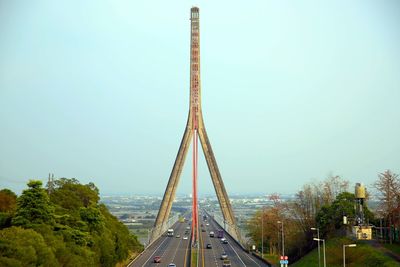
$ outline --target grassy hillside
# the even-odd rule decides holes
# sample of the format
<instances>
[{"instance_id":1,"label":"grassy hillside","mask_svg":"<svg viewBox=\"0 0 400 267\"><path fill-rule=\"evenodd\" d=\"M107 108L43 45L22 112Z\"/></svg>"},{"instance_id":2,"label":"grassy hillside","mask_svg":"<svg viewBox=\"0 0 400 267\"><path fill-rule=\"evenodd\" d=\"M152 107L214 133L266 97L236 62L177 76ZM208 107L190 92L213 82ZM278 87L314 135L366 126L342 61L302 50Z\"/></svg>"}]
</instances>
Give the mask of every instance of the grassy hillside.
<instances>
[{"instance_id":1,"label":"grassy hillside","mask_svg":"<svg viewBox=\"0 0 400 267\"><path fill-rule=\"evenodd\" d=\"M399 263L384 254L380 251L372 247L367 242L356 242L358 247L350 248L346 248L346 266L351 267L357 267L361 266L370 267L394 267L399 266ZM335 238L327 241L326 246L326 265L330 267L339 267L343 266L343 244L350 244L355 242L353 240L345 238ZM314 250L292 265L294 267L318 267L318 250L314 248ZM321 266L323 266L323 255L322 242L321 245Z\"/></svg>"}]
</instances>

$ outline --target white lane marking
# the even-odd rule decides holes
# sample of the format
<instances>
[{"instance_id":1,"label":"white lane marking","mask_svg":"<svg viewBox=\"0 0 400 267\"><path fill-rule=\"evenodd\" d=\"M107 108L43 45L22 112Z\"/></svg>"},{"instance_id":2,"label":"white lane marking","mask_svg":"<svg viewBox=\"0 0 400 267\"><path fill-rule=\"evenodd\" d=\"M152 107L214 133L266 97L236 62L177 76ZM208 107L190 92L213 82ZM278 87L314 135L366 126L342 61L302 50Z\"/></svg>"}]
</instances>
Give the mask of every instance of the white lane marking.
<instances>
[{"instance_id":1,"label":"white lane marking","mask_svg":"<svg viewBox=\"0 0 400 267\"><path fill-rule=\"evenodd\" d=\"M146 264L155 253L161 246L165 241L169 239L169 237L166 237L161 243L154 251L148 258L144 263L142 266L143 267L146 265Z\"/></svg>"},{"instance_id":2,"label":"white lane marking","mask_svg":"<svg viewBox=\"0 0 400 267\"><path fill-rule=\"evenodd\" d=\"M215 264L216 264L216 266L218 266L218 261L217 261L216 255L215 255L214 249L212 249L213 255L214 256ZM210 241L211 242L211 241ZM210 244L211 244L211 243Z\"/></svg>"},{"instance_id":3,"label":"white lane marking","mask_svg":"<svg viewBox=\"0 0 400 267\"><path fill-rule=\"evenodd\" d=\"M230 243L228 243L229 245L235 253L244 266L246 267L245 263L244 263L236 251Z\"/></svg>"},{"instance_id":4,"label":"white lane marking","mask_svg":"<svg viewBox=\"0 0 400 267\"><path fill-rule=\"evenodd\" d=\"M173 263L177 252L180 247L181 241L182 243L182 239L181 237L178 245L173 256L172 261Z\"/></svg>"},{"instance_id":5,"label":"white lane marking","mask_svg":"<svg viewBox=\"0 0 400 267\"><path fill-rule=\"evenodd\" d=\"M222 252L225 252L224 248L217 242L219 241L215 241L216 238L215 237L211 238L208 233L207 237L210 243L213 246L212 250L216 266L219 266L218 261L219 263L219 261L216 256L215 253L215 249L216 249L220 250L218 248L222 249ZM214 225L212 226L216 229L218 228ZM214 224L213 221L212 224Z\"/></svg>"},{"instance_id":6,"label":"white lane marking","mask_svg":"<svg viewBox=\"0 0 400 267\"><path fill-rule=\"evenodd\" d=\"M244 266L246 266L242 260L239 256L237 252L235 250L230 243L229 241L228 245L229 244L235 253L239 258L241 262L242 262ZM261 265L260 265L253 259L249 256L250 255L245 254L248 258L256 264L256 265L261 267ZM218 227L219 226L215 226L215 222L213 220L214 227Z\"/></svg>"},{"instance_id":7,"label":"white lane marking","mask_svg":"<svg viewBox=\"0 0 400 267\"><path fill-rule=\"evenodd\" d=\"M245 253L246 256L256 264L256 265L261 267L261 265L260 265L253 259L247 254Z\"/></svg>"}]
</instances>

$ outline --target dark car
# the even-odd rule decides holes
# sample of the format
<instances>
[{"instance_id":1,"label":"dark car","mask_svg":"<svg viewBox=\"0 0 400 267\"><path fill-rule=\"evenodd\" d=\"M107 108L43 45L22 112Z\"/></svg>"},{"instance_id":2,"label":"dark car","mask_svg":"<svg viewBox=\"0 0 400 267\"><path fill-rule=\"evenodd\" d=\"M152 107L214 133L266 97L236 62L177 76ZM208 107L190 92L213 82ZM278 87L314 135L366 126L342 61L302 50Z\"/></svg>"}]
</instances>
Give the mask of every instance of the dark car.
<instances>
[{"instance_id":1,"label":"dark car","mask_svg":"<svg viewBox=\"0 0 400 267\"><path fill-rule=\"evenodd\" d=\"M211 249L212 247L212 246L209 242L206 246L207 249Z\"/></svg>"},{"instance_id":2,"label":"dark car","mask_svg":"<svg viewBox=\"0 0 400 267\"><path fill-rule=\"evenodd\" d=\"M161 257L159 256L155 256L154 259L154 263L160 263L161 261Z\"/></svg>"}]
</instances>

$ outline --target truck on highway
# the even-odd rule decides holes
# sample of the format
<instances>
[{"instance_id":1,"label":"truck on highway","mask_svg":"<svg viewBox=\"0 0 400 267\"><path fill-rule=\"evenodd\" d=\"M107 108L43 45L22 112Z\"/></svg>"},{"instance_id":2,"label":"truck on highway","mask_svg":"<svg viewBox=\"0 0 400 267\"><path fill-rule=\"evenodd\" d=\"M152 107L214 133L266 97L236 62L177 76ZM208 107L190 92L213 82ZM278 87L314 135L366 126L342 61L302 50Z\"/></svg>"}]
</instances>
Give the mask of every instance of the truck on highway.
<instances>
[{"instance_id":1,"label":"truck on highway","mask_svg":"<svg viewBox=\"0 0 400 267\"><path fill-rule=\"evenodd\" d=\"M224 236L224 230L217 230L217 238L223 238Z\"/></svg>"},{"instance_id":2,"label":"truck on highway","mask_svg":"<svg viewBox=\"0 0 400 267\"><path fill-rule=\"evenodd\" d=\"M174 236L174 229L171 228L167 230L167 236L171 237Z\"/></svg>"}]
</instances>

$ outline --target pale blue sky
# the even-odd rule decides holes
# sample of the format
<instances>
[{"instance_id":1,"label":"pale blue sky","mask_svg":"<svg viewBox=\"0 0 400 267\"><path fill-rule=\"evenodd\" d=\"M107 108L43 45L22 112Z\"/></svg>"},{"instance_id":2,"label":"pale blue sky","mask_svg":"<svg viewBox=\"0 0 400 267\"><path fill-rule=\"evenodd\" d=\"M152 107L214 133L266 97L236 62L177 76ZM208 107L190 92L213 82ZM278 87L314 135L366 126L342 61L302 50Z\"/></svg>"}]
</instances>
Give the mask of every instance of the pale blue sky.
<instances>
[{"instance_id":1,"label":"pale blue sky","mask_svg":"<svg viewBox=\"0 0 400 267\"><path fill-rule=\"evenodd\" d=\"M389 169L400 173L400 1L349 1L121 1L37 1L1 0L0 5L0 187L7 187L19 192L30 178L45 179L50 171L58 177L75 177L84 182L93 181L103 193L163 193L181 140L187 117L189 97L189 40L190 28L189 13L192 5L200 6L202 99L206 127L229 194L239 193L272 192L289 193L297 191L304 183L325 178L330 173L338 174L353 182L372 183L379 172ZM207 168L201 154L200 171L200 194L213 192ZM179 189L179 193L191 193L190 151Z\"/></svg>"}]
</instances>

